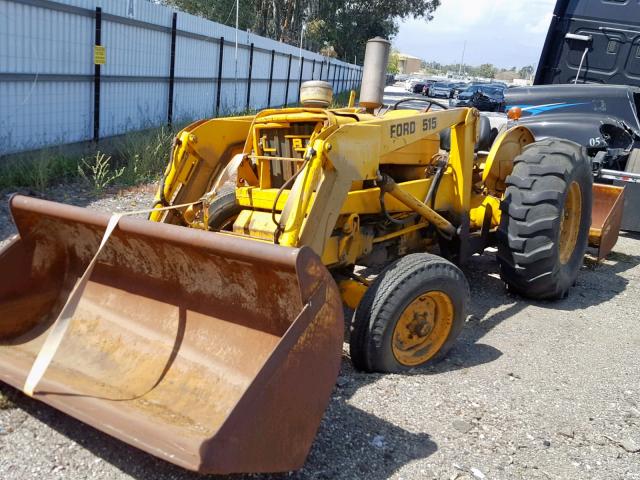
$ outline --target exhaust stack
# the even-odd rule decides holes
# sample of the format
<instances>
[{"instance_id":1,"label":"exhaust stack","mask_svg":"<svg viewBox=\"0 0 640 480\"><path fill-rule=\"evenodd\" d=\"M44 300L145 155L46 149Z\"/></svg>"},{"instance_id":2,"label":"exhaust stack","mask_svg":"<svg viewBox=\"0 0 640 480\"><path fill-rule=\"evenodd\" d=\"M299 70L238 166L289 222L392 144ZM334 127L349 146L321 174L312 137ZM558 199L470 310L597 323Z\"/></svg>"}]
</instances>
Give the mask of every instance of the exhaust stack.
<instances>
[{"instance_id":1,"label":"exhaust stack","mask_svg":"<svg viewBox=\"0 0 640 480\"><path fill-rule=\"evenodd\" d=\"M365 54L363 74L359 104L370 111L382 106L384 89L386 82L386 74L391 43L386 39L379 37L375 37L367 42Z\"/></svg>"}]
</instances>

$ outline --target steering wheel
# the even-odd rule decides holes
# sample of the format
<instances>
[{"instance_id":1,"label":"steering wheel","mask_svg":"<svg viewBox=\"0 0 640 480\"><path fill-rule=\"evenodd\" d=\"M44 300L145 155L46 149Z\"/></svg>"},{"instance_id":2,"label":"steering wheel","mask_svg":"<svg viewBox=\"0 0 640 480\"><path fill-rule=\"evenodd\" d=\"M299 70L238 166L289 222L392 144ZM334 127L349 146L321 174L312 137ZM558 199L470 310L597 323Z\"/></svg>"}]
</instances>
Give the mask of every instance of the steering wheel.
<instances>
[{"instance_id":1,"label":"steering wheel","mask_svg":"<svg viewBox=\"0 0 640 480\"><path fill-rule=\"evenodd\" d=\"M432 105L436 105L445 110L447 110L449 107L437 101L425 98L415 97L409 97L395 102L391 108L391 110L397 110L398 105L406 102L415 101L419 101L423 102L428 103L428 106L421 112L425 113L429 111Z\"/></svg>"}]
</instances>

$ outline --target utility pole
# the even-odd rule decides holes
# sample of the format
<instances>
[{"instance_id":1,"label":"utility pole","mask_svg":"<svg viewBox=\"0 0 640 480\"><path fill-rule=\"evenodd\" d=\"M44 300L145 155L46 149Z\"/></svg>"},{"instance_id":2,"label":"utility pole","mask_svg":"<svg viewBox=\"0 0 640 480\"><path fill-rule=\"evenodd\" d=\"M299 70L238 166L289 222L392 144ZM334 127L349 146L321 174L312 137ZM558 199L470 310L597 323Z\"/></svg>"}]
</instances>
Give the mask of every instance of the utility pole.
<instances>
[{"instance_id":1,"label":"utility pole","mask_svg":"<svg viewBox=\"0 0 640 480\"><path fill-rule=\"evenodd\" d=\"M302 63L302 53L303 41L305 29L305 25L303 24L302 23L301 30L300 38L299 53L299 68L301 67Z\"/></svg>"},{"instance_id":2,"label":"utility pole","mask_svg":"<svg viewBox=\"0 0 640 480\"><path fill-rule=\"evenodd\" d=\"M464 59L466 48L466 41L465 39L463 46L462 54L459 69L459 76L462 76L463 71Z\"/></svg>"},{"instance_id":3,"label":"utility pole","mask_svg":"<svg viewBox=\"0 0 640 480\"><path fill-rule=\"evenodd\" d=\"M235 71L234 94L234 108L237 108L237 94L238 72L238 41L239 19L239 0L236 0L236 11L235 34Z\"/></svg>"}]
</instances>

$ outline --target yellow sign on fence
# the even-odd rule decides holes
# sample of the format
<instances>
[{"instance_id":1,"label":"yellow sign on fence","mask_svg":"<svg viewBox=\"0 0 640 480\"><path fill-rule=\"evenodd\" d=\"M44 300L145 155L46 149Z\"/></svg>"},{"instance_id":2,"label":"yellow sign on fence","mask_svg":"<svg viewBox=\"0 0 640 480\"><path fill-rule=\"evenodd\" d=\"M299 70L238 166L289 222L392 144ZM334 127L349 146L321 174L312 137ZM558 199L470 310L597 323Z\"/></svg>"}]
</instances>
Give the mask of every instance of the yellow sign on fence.
<instances>
[{"instance_id":1,"label":"yellow sign on fence","mask_svg":"<svg viewBox=\"0 0 640 480\"><path fill-rule=\"evenodd\" d=\"M99 65L104 65L106 62L106 49L104 46L98 45L94 45L94 64Z\"/></svg>"}]
</instances>

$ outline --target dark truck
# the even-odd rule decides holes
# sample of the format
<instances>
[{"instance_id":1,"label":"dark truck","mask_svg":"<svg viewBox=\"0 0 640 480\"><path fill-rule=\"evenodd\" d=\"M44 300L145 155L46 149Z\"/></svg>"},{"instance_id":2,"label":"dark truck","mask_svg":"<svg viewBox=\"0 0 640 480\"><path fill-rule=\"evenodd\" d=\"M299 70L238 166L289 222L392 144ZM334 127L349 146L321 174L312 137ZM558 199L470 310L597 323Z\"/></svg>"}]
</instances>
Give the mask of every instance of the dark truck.
<instances>
[{"instance_id":1,"label":"dark truck","mask_svg":"<svg viewBox=\"0 0 640 480\"><path fill-rule=\"evenodd\" d=\"M638 113L640 106L640 8L636 0L558 0L541 55L533 86L508 89L505 93L505 111L518 106L523 114L517 122L528 127L538 139L550 136L567 138L585 146L590 154L596 182L625 186L622 229L640 232L640 124Z\"/></svg>"}]
</instances>

